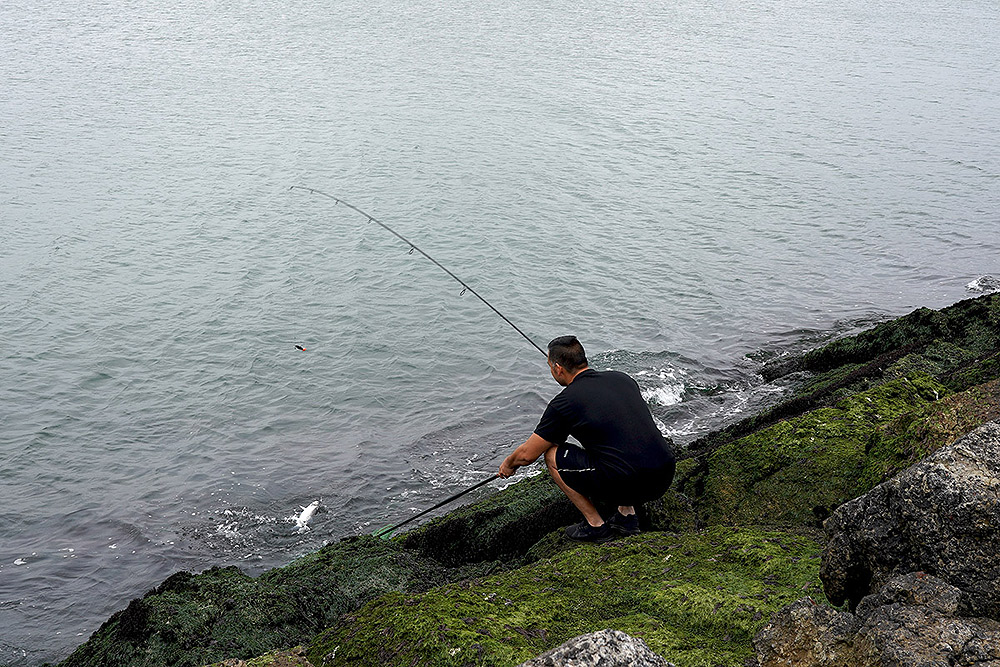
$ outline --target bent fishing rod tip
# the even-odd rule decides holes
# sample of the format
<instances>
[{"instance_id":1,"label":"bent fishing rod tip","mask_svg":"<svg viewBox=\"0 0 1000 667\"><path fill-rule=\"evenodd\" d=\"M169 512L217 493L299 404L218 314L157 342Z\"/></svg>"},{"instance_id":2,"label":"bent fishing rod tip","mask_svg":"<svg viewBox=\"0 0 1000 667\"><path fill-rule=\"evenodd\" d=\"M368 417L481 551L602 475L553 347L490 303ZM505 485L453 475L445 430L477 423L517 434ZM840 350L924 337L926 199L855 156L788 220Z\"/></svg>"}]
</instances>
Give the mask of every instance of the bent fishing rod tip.
<instances>
[{"instance_id":1,"label":"bent fishing rod tip","mask_svg":"<svg viewBox=\"0 0 1000 667\"><path fill-rule=\"evenodd\" d=\"M346 203L338 198L316 189L307 186L297 185L291 185L288 190L303 190L308 192L312 194L316 194L320 195L325 196L331 199L337 204Z\"/></svg>"}]
</instances>

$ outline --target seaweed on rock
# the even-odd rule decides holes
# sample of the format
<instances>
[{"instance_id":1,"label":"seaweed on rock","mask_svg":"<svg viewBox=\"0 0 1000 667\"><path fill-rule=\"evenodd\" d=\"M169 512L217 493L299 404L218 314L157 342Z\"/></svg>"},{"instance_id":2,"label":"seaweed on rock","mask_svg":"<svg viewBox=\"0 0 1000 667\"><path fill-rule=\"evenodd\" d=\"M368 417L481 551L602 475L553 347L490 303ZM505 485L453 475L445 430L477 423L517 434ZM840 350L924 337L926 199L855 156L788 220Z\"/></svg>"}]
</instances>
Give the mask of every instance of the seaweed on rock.
<instances>
[{"instance_id":1,"label":"seaweed on rock","mask_svg":"<svg viewBox=\"0 0 1000 667\"><path fill-rule=\"evenodd\" d=\"M382 594L396 590L424 590L447 582L449 576L470 576L471 572L443 570L439 565L393 543L370 537L361 537L329 545L282 568L273 569L254 579L235 567L213 568L201 574L177 573L109 619L63 663L64 667L200 665L228 658L248 658L275 649L304 643L345 613Z\"/></svg>"},{"instance_id":2,"label":"seaweed on rock","mask_svg":"<svg viewBox=\"0 0 1000 667\"><path fill-rule=\"evenodd\" d=\"M678 490L691 495L705 524L723 523L796 526L817 528L833 508L867 490L859 487L859 476L865 468L867 447L881 425L932 402L948 392L944 387L925 374L916 373L845 399L833 407L821 408L778 424L717 448L688 476L678 478Z\"/></svg>"},{"instance_id":3,"label":"seaweed on rock","mask_svg":"<svg viewBox=\"0 0 1000 667\"><path fill-rule=\"evenodd\" d=\"M946 384L951 391L959 391L1000 377L1000 293L964 300L939 311L922 308L907 315L878 325L859 334L839 339L792 360L785 360L772 369L764 369L765 376L772 380L805 370L812 375L800 384L793 396L762 412L698 439L690 445L685 456L700 456L728 443L819 407L830 405L848 396L916 371L924 371Z\"/></svg>"},{"instance_id":4,"label":"seaweed on rock","mask_svg":"<svg viewBox=\"0 0 1000 667\"><path fill-rule=\"evenodd\" d=\"M929 344L936 340L945 340L976 353L994 350L1000 345L1000 293L972 299L964 300L941 310L920 308L907 315L876 326L859 334L836 341L803 356L801 367L813 371L824 371L852 363L863 363L880 355L909 346Z\"/></svg>"},{"instance_id":5,"label":"seaweed on rock","mask_svg":"<svg viewBox=\"0 0 1000 667\"><path fill-rule=\"evenodd\" d=\"M533 545L550 532L578 520L578 513L546 473L525 480L474 504L457 509L418 528L403 535L400 539L402 545L449 567L485 561L517 559L524 555Z\"/></svg>"},{"instance_id":6,"label":"seaweed on rock","mask_svg":"<svg viewBox=\"0 0 1000 667\"><path fill-rule=\"evenodd\" d=\"M893 475L905 469L984 424L1000 417L1000 380L996 380L942 398L918 410L907 412L877 430L867 448L864 467L857 488L867 491Z\"/></svg>"},{"instance_id":7,"label":"seaweed on rock","mask_svg":"<svg viewBox=\"0 0 1000 667\"><path fill-rule=\"evenodd\" d=\"M642 639L657 653L683 666L738 664L751 652L751 638L776 609L811 591L818 591L819 544L807 536L742 528L716 527L706 531L683 534L653 533L597 546L585 545L519 569L471 581L446 585L421 594L391 593L346 616L314 641L307 655L316 666L330 667L344 665L515 665L582 633L611 627Z\"/></svg>"}]
</instances>

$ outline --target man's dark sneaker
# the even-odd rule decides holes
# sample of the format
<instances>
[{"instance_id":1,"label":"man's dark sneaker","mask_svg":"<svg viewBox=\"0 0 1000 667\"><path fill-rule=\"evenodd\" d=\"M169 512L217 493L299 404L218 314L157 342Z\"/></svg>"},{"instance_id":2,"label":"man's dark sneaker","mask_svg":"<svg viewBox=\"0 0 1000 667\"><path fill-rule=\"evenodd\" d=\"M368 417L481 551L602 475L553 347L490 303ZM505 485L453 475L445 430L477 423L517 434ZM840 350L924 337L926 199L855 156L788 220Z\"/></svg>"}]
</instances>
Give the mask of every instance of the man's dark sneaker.
<instances>
[{"instance_id":1,"label":"man's dark sneaker","mask_svg":"<svg viewBox=\"0 0 1000 667\"><path fill-rule=\"evenodd\" d=\"M614 539L617 535L606 522L599 527L593 527L585 520L577 524L570 526L565 529L566 536L571 540L581 542L590 542L599 543L608 541Z\"/></svg>"},{"instance_id":2,"label":"man's dark sneaker","mask_svg":"<svg viewBox=\"0 0 1000 667\"><path fill-rule=\"evenodd\" d=\"M633 514L627 516L623 515L616 510L614 515L605 522L605 525L610 525L612 529L623 535L630 536L640 534L639 524L637 515Z\"/></svg>"}]
</instances>

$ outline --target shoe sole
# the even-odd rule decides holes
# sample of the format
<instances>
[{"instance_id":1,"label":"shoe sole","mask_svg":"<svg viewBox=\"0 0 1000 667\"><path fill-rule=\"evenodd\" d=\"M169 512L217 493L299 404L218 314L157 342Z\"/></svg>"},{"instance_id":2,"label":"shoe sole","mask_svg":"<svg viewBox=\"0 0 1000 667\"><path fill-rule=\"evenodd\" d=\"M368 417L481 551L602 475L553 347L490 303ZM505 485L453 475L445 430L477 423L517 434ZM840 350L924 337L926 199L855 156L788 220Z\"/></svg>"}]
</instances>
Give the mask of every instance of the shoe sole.
<instances>
[{"instance_id":1,"label":"shoe sole","mask_svg":"<svg viewBox=\"0 0 1000 667\"><path fill-rule=\"evenodd\" d=\"M564 533L564 534L568 540L579 543L603 543L619 538L612 529L607 535L594 539L590 539L580 538L572 536L568 533Z\"/></svg>"},{"instance_id":2,"label":"shoe sole","mask_svg":"<svg viewBox=\"0 0 1000 667\"><path fill-rule=\"evenodd\" d=\"M633 536L638 535L642 532L637 529L633 531L625 530L627 529L612 527L619 535L624 536Z\"/></svg>"},{"instance_id":3,"label":"shoe sole","mask_svg":"<svg viewBox=\"0 0 1000 667\"><path fill-rule=\"evenodd\" d=\"M640 534L641 530L637 527L633 529L626 528L626 527L612 521L607 521L608 524L612 530L624 536L632 536Z\"/></svg>"}]
</instances>

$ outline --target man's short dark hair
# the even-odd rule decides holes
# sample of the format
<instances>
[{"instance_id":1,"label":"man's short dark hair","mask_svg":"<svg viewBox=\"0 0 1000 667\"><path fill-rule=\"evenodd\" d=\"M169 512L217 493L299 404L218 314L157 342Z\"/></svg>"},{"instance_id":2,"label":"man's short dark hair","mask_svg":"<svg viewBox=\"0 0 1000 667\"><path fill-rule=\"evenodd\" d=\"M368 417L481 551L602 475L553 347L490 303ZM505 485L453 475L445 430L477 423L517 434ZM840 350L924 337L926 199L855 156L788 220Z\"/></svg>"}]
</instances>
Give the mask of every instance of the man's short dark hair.
<instances>
[{"instance_id":1,"label":"man's short dark hair","mask_svg":"<svg viewBox=\"0 0 1000 667\"><path fill-rule=\"evenodd\" d=\"M557 337L548 343L548 357L549 361L562 367L571 372L581 369L589 365L583 346L574 335Z\"/></svg>"}]
</instances>

